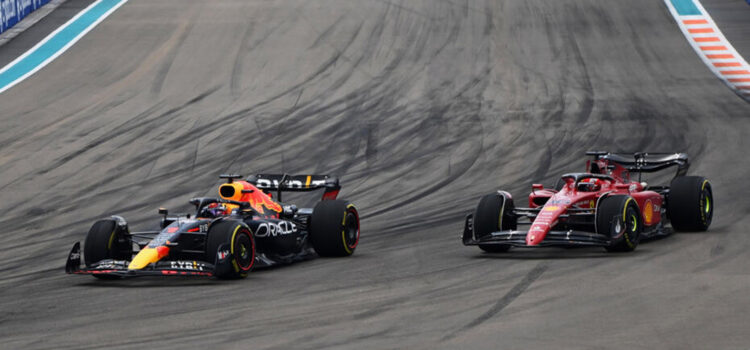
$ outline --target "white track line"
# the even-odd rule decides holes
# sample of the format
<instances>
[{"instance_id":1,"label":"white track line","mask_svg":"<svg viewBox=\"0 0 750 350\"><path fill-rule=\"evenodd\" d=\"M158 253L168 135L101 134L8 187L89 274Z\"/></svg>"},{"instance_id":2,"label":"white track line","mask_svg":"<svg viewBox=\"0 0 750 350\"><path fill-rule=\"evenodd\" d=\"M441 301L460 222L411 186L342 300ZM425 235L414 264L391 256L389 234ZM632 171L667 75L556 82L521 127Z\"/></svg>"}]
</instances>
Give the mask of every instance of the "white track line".
<instances>
[{"instance_id":1,"label":"white track line","mask_svg":"<svg viewBox=\"0 0 750 350\"><path fill-rule=\"evenodd\" d=\"M116 4L102 15L91 24L81 31L61 48L46 58L39 64L21 76L6 85L0 87L0 94L16 85L35 73L44 67L65 52L83 37L112 13L124 4L128 0L98 0L72 18L63 25L51 33L40 42L0 70L0 75L21 62L27 57L35 53L41 47L56 36L60 32L65 29L82 16L86 15L90 10L104 1L118 1Z\"/></svg>"},{"instance_id":2,"label":"white track line","mask_svg":"<svg viewBox=\"0 0 750 350\"><path fill-rule=\"evenodd\" d=\"M695 51L713 73L741 97L750 102L750 64L740 55L726 38L708 13L703 7L699 0L691 0L701 13L700 15L680 15L671 0L664 0L683 33Z\"/></svg>"}]
</instances>

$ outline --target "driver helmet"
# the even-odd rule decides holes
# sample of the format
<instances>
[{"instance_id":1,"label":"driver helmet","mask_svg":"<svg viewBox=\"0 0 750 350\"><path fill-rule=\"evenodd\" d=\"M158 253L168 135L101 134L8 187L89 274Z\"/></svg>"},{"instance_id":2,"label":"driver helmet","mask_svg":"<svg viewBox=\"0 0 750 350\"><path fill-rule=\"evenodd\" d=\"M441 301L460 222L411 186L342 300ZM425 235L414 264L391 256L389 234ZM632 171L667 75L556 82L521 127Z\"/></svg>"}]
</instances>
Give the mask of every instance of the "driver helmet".
<instances>
[{"instance_id":1,"label":"driver helmet","mask_svg":"<svg viewBox=\"0 0 750 350\"><path fill-rule=\"evenodd\" d=\"M580 181L578 185L578 191L582 191L589 192L598 191L602 188L601 187L602 180L595 178L588 178Z\"/></svg>"},{"instance_id":2,"label":"driver helmet","mask_svg":"<svg viewBox=\"0 0 750 350\"><path fill-rule=\"evenodd\" d=\"M227 214L227 210L225 206L218 203L212 203L202 208L200 217L209 218L214 218L228 215Z\"/></svg>"}]
</instances>

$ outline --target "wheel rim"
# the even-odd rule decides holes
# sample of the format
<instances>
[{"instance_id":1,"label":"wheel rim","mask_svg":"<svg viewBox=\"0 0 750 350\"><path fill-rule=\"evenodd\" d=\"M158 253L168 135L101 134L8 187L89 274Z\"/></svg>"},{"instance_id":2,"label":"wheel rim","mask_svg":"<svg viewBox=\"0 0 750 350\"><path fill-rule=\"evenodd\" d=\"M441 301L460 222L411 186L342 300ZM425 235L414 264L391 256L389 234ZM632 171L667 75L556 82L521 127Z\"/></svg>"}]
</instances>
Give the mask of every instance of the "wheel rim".
<instances>
[{"instance_id":1,"label":"wheel rim","mask_svg":"<svg viewBox=\"0 0 750 350\"><path fill-rule=\"evenodd\" d=\"M712 197L711 189L707 187L703 189L701 196L703 204L701 214L704 223L707 227L711 223L713 210Z\"/></svg>"},{"instance_id":2,"label":"wheel rim","mask_svg":"<svg viewBox=\"0 0 750 350\"><path fill-rule=\"evenodd\" d=\"M615 220L612 230L612 238L618 238L624 234L628 233L632 239L637 235L639 229L639 225L638 214L637 210L629 205L625 211L625 217L621 220Z\"/></svg>"},{"instance_id":3,"label":"wheel rim","mask_svg":"<svg viewBox=\"0 0 750 350\"><path fill-rule=\"evenodd\" d=\"M705 203L706 202L704 211L707 215L710 211L710 199L706 198L706 199Z\"/></svg>"},{"instance_id":4,"label":"wheel rim","mask_svg":"<svg viewBox=\"0 0 750 350\"><path fill-rule=\"evenodd\" d=\"M357 247L359 236L359 221L357 213L353 210L348 210L344 222L344 227L343 234L345 243L350 250L352 250Z\"/></svg>"},{"instance_id":5,"label":"wheel rim","mask_svg":"<svg viewBox=\"0 0 750 350\"><path fill-rule=\"evenodd\" d=\"M633 247L638 238L639 234L639 222L638 217L639 213L633 206L629 206L627 210L627 217L625 225L626 225L625 233L627 244Z\"/></svg>"},{"instance_id":6,"label":"wheel rim","mask_svg":"<svg viewBox=\"0 0 750 350\"><path fill-rule=\"evenodd\" d=\"M241 230L237 235L234 244L234 250L235 254L234 258L238 265L241 270L245 271L249 270L252 266L254 262L254 256L255 254L253 244L248 232L245 230Z\"/></svg>"},{"instance_id":7,"label":"wheel rim","mask_svg":"<svg viewBox=\"0 0 750 350\"><path fill-rule=\"evenodd\" d=\"M629 213L630 215L630 222L631 232L636 232L638 227L638 222L637 218L634 213Z\"/></svg>"}]
</instances>

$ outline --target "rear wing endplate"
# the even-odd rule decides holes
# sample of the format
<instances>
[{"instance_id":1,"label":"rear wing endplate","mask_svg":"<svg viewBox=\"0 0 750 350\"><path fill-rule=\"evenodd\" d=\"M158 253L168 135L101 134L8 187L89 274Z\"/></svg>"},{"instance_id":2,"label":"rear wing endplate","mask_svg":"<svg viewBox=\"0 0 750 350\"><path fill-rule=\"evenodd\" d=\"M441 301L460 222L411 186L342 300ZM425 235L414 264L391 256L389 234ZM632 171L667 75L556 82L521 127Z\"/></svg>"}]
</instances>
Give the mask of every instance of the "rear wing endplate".
<instances>
[{"instance_id":1,"label":"rear wing endplate","mask_svg":"<svg viewBox=\"0 0 750 350\"><path fill-rule=\"evenodd\" d=\"M275 191L279 192L278 200L281 201L280 196L281 192L304 192L324 189L323 200L332 200L336 198L341 188L338 177L329 175L299 175L277 174L256 174L248 176L245 180L265 192Z\"/></svg>"}]
</instances>

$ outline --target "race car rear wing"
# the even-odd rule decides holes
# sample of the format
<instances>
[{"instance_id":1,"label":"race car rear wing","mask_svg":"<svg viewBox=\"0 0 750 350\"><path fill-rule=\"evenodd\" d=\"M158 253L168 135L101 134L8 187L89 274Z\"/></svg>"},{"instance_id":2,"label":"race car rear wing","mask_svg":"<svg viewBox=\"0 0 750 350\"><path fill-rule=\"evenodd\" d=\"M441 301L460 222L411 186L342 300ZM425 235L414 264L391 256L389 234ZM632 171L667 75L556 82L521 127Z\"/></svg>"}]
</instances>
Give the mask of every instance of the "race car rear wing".
<instances>
[{"instance_id":1,"label":"race car rear wing","mask_svg":"<svg viewBox=\"0 0 750 350\"><path fill-rule=\"evenodd\" d=\"M329 175L299 175L277 174L257 174L248 176L245 180L254 185L265 192L278 191L277 200L281 202L281 192L304 192L324 189L323 200L331 200L336 199L341 188L338 177Z\"/></svg>"},{"instance_id":2,"label":"race car rear wing","mask_svg":"<svg viewBox=\"0 0 750 350\"><path fill-rule=\"evenodd\" d=\"M656 172L671 167L677 167L676 177L685 175L690 165L687 154L683 153L661 153L655 152L615 153L599 151L588 151L585 155L594 156L595 160L605 159L618 164L622 166L632 173L649 173Z\"/></svg>"}]
</instances>

